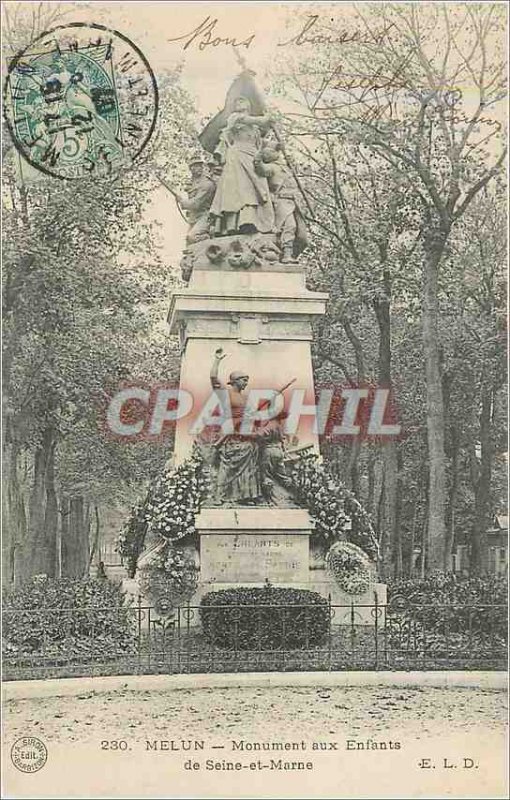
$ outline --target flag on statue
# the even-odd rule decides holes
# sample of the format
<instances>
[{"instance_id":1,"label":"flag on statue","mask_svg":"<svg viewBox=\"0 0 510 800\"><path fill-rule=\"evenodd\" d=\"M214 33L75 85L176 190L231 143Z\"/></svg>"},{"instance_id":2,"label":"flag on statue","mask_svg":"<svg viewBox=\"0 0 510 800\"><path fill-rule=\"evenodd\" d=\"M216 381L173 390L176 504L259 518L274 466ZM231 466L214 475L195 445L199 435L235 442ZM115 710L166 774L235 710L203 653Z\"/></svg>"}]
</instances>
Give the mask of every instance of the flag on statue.
<instances>
[{"instance_id":1,"label":"flag on statue","mask_svg":"<svg viewBox=\"0 0 510 800\"><path fill-rule=\"evenodd\" d=\"M218 143L221 131L225 126L229 116L234 109L235 100L241 97L245 97L251 102L252 112L255 115L260 115L265 113L265 104L264 99L254 80L255 73L250 70L244 70L234 81L227 93L224 108L211 119L199 136L199 140L203 148L209 152L213 153Z\"/></svg>"}]
</instances>

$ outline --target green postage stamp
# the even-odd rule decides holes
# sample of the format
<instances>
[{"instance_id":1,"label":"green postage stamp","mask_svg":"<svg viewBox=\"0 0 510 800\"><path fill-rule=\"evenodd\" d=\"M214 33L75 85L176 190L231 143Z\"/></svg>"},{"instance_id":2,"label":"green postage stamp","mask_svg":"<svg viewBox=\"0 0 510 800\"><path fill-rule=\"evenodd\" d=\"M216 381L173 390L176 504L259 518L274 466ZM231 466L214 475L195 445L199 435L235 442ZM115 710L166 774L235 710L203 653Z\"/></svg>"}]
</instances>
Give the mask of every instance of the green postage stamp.
<instances>
[{"instance_id":1,"label":"green postage stamp","mask_svg":"<svg viewBox=\"0 0 510 800\"><path fill-rule=\"evenodd\" d=\"M108 175L128 166L139 157L154 131L158 106L158 92L155 77L144 55L126 36L98 25L76 23L59 27L45 33L16 55L10 63L5 90L5 115L12 137L21 155L36 169L61 178L79 178L86 175L99 176Z\"/></svg>"}]
</instances>

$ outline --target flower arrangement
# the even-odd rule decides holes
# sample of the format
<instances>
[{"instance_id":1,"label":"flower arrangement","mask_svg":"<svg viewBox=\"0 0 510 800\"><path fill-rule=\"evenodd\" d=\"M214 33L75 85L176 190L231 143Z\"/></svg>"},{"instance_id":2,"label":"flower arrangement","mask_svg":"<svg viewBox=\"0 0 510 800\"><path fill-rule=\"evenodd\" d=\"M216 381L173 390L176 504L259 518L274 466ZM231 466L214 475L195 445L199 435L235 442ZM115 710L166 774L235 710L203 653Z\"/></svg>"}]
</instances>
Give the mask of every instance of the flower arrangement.
<instances>
[{"instance_id":1,"label":"flower arrangement","mask_svg":"<svg viewBox=\"0 0 510 800\"><path fill-rule=\"evenodd\" d=\"M169 541L177 541L195 532L195 517L199 510L207 490L207 483L202 458L195 453L192 458L178 466L175 470L165 471L148 495L145 504L145 517L147 524L147 532L160 536Z\"/></svg>"},{"instance_id":2,"label":"flower arrangement","mask_svg":"<svg viewBox=\"0 0 510 800\"><path fill-rule=\"evenodd\" d=\"M149 487L145 500L134 508L130 519L118 538L118 550L127 558L131 577L135 574L138 557L143 548L147 534L166 544L149 564L141 569L141 589L158 608L173 608L192 594L196 585L196 571L193 562L174 544L195 533L195 518L207 494L208 486L206 465L198 448L190 459L173 470L167 471ZM369 557L375 560L378 554L378 540L369 516L352 493L313 456L299 459L290 468L290 487L296 501L302 506L308 509L315 523L315 538L325 546L332 545L328 555L328 563L340 585L351 594L362 593L370 582ZM354 548L338 551L337 545Z\"/></svg>"},{"instance_id":3,"label":"flower arrangement","mask_svg":"<svg viewBox=\"0 0 510 800\"><path fill-rule=\"evenodd\" d=\"M371 583L370 562L367 556L359 547L352 543L339 541L333 544L326 555L326 566L332 574L340 588L349 595L360 595L367 591Z\"/></svg>"},{"instance_id":4,"label":"flower arrangement","mask_svg":"<svg viewBox=\"0 0 510 800\"><path fill-rule=\"evenodd\" d=\"M315 522L315 534L327 544L341 539L353 542L373 559L378 559L378 539L368 514L350 491L322 465L317 463L317 456L307 457L295 462L291 468L292 491L298 503L308 509Z\"/></svg>"},{"instance_id":5,"label":"flower arrangement","mask_svg":"<svg viewBox=\"0 0 510 800\"><path fill-rule=\"evenodd\" d=\"M141 592L146 596L157 612L162 615L169 615L175 607L190 599L196 588L198 579L197 572L193 559L181 549L174 547L171 543L167 543L148 565L140 570L139 581Z\"/></svg>"},{"instance_id":6,"label":"flower arrangement","mask_svg":"<svg viewBox=\"0 0 510 800\"><path fill-rule=\"evenodd\" d=\"M184 462L175 469L165 471L162 476L150 485L145 498L134 507L128 521L119 534L117 541L117 550L127 561L129 577L134 577L138 558L143 549L147 534L154 534L156 539L160 537L170 542L178 541L195 532L194 521L207 491L207 479L203 460L199 452L195 451L190 459Z\"/></svg>"}]
</instances>

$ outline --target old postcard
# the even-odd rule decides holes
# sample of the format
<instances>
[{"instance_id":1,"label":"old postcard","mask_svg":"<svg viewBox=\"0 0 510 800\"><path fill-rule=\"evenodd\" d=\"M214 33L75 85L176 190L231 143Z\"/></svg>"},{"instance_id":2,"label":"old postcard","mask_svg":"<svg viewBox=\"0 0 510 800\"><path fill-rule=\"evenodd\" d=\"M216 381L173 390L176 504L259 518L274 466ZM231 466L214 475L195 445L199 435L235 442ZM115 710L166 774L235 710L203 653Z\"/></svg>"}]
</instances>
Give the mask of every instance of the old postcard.
<instances>
[{"instance_id":1,"label":"old postcard","mask_svg":"<svg viewBox=\"0 0 510 800\"><path fill-rule=\"evenodd\" d=\"M228 3L8 2L2 9L3 57L3 534L2 539L3 797L18 798L502 798L508 796L506 687L508 546L506 396L507 138L507 6L497 2Z\"/></svg>"}]
</instances>

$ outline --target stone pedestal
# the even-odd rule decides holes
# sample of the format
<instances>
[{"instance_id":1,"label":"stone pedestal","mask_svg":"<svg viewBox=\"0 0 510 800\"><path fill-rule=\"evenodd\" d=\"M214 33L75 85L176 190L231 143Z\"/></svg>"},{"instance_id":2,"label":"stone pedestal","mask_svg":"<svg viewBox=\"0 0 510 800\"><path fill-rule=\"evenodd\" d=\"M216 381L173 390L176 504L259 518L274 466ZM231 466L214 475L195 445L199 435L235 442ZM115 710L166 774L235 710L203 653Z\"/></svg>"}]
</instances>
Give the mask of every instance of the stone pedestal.
<instances>
[{"instance_id":1,"label":"stone pedestal","mask_svg":"<svg viewBox=\"0 0 510 800\"><path fill-rule=\"evenodd\" d=\"M194 401L193 411L177 423L174 457L176 465L189 457L195 438L190 430L211 391L209 373L215 350L222 346L228 357L222 362L223 380L231 370L244 370L250 377L249 388L278 389L294 379L293 389L304 389L304 403L314 403L314 388L310 350L312 317L325 313L326 294L308 291L305 286L303 273L297 272L219 272L195 269L188 288L175 293L172 298L169 319L171 332L179 333L182 353L180 387L191 393ZM300 445L311 445L318 451L317 435L313 432L313 417L304 416L297 433Z\"/></svg>"},{"instance_id":2,"label":"stone pedestal","mask_svg":"<svg viewBox=\"0 0 510 800\"><path fill-rule=\"evenodd\" d=\"M240 509L204 509L197 518L196 526L200 533L200 580L214 589L214 584L248 585L269 583L277 585L282 583L301 587L308 579L309 537L313 526L307 512L301 509L280 509L264 508Z\"/></svg>"},{"instance_id":3,"label":"stone pedestal","mask_svg":"<svg viewBox=\"0 0 510 800\"><path fill-rule=\"evenodd\" d=\"M193 266L189 286L173 294L169 316L170 330L179 334L182 358L180 384L193 397L193 411L177 423L173 463L179 464L191 454L196 437L192 427L211 392L210 371L216 349L222 348L227 357L221 363L220 378L224 385L231 371L238 370L249 376L249 388L277 390L292 381L292 390L301 390L303 404L314 405L315 397L310 348L313 318L324 314L327 294L307 290L303 271L297 263L282 264L271 255L271 237L263 245L261 257L254 260L230 257L232 248L253 249L247 237L222 237L193 245L185 256ZM265 585L309 589L346 608L335 612L333 623L345 624L353 618L346 616L352 603L374 604L374 590L380 603L385 603L385 587L375 584L365 596L353 598L343 595L327 572L317 567L309 548L313 525L307 510L287 507L203 508L196 521L200 542L200 576L198 588L190 603L196 607L206 592L242 586L256 587ZM310 447L318 453L318 439L312 415L302 415L293 444L299 447ZM356 624L373 624L371 608L356 611ZM192 624L198 623L198 614L193 614Z\"/></svg>"},{"instance_id":4,"label":"stone pedestal","mask_svg":"<svg viewBox=\"0 0 510 800\"><path fill-rule=\"evenodd\" d=\"M307 511L303 509L265 508L205 509L197 516L196 526L200 534L200 576L198 588L190 603L196 607L207 592L240 587L263 587L268 582L274 587L307 589L318 593L336 606L332 619L333 624L349 624L353 619L355 624L374 625L374 618L372 610L375 600L382 605L386 603L386 586L374 583L364 595L354 597L343 593L325 569L310 569L310 536L313 531L313 524ZM194 614L192 624L198 624L198 617Z\"/></svg>"}]
</instances>

